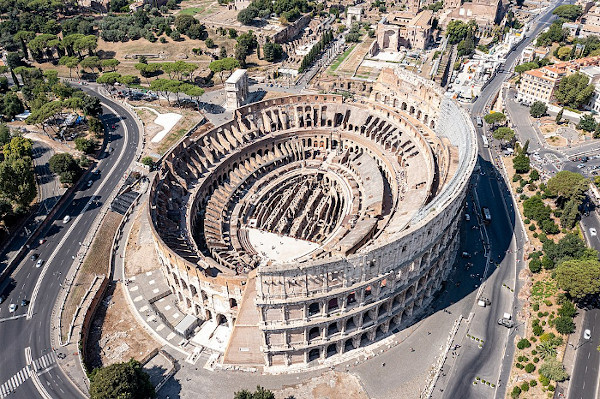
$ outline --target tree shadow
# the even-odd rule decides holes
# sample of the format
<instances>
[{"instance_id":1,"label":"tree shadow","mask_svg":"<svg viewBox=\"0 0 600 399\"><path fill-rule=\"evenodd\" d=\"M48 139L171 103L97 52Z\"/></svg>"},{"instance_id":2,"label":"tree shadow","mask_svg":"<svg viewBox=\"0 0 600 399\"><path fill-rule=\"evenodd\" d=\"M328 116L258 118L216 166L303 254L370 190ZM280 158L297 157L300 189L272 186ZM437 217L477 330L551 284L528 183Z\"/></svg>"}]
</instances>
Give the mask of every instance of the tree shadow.
<instances>
[{"instance_id":1,"label":"tree shadow","mask_svg":"<svg viewBox=\"0 0 600 399\"><path fill-rule=\"evenodd\" d=\"M173 376L167 381L157 393L157 399L176 399L181 397L182 388L181 384L178 379Z\"/></svg>"}]
</instances>

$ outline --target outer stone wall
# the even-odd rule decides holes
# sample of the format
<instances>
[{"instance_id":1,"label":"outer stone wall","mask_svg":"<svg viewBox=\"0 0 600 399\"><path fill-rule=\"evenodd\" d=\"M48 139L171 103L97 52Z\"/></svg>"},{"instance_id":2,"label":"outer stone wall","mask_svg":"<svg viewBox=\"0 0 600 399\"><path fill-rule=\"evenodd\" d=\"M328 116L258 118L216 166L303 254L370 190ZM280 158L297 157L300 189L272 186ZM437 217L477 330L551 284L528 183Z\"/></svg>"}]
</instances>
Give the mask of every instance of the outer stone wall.
<instances>
[{"instance_id":1,"label":"outer stone wall","mask_svg":"<svg viewBox=\"0 0 600 399\"><path fill-rule=\"evenodd\" d=\"M295 96L265 101L237 109L232 121L210 130L200 131L185 140L168 155L152 185L149 210L156 247L165 275L183 310L205 320L212 319L235 329L239 307L251 305L244 293L247 284L253 284L256 294L250 303L258 315L259 347L266 367L288 366L301 368L335 361L343 354L372 343L411 324L446 279L458 251L460 222L469 179L476 161L475 131L467 114L433 83L399 70L385 70L373 86L343 84L344 88L363 87L354 101L344 101L340 96ZM244 197L258 184L266 185L271 174L309 165L338 165L342 183L346 174L360 197L353 220L373 220L371 230L348 251L325 245L314 253L290 262L266 261L252 251L241 232L249 221L243 218L250 208ZM366 213L360 206L369 198L368 170L362 170L356 154L367 154L386 183L383 202ZM358 231L347 216L341 223L340 237Z\"/></svg>"}]
</instances>

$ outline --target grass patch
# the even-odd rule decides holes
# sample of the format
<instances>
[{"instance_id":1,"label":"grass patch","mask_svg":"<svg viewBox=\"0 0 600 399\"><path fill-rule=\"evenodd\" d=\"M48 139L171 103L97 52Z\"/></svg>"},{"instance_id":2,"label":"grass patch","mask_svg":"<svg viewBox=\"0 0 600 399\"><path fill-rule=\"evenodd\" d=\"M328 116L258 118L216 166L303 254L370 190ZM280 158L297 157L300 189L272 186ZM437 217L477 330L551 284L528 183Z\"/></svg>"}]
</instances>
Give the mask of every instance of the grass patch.
<instances>
[{"instance_id":1,"label":"grass patch","mask_svg":"<svg viewBox=\"0 0 600 399\"><path fill-rule=\"evenodd\" d=\"M207 8L205 7L189 7L191 8L187 8L180 11L179 14L184 15L188 15L193 16L200 13L205 12L203 11Z\"/></svg>"},{"instance_id":2,"label":"grass patch","mask_svg":"<svg viewBox=\"0 0 600 399\"><path fill-rule=\"evenodd\" d=\"M171 148L171 146L175 144L178 140L186 134L189 129L180 128L173 132L163 139L160 145L156 151L161 155L162 155Z\"/></svg>"},{"instance_id":3,"label":"grass patch","mask_svg":"<svg viewBox=\"0 0 600 399\"><path fill-rule=\"evenodd\" d=\"M544 281L538 281L533 284L531 291L532 300L538 302L551 297L557 293L557 286L555 280L548 280Z\"/></svg>"},{"instance_id":4,"label":"grass patch","mask_svg":"<svg viewBox=\"0 0 600 399\"><path fill-rule=\"evenodd\" d=\"M356 44L354 44L341 54L332 64L330 68L331 71L335 71L340 65L348 56L353 50L356 46Z\"/></svg>"}]
</instances>

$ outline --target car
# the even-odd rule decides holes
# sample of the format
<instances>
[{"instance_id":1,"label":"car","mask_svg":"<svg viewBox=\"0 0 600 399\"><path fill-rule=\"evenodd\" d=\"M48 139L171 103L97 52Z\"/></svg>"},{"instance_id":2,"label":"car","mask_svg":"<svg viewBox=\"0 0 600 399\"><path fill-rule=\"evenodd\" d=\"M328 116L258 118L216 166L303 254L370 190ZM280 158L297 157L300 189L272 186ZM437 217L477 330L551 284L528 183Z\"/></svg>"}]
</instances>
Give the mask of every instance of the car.
<instances>
[{"instance_id":1,"label":"car","mask_svg":"<svg viewBox=\"0 0 600 399\"><path fill-rule=\"evenodd\" d=\"M589 231L591 236L596 236L597 234L597 230L594 228L590 228Z\"/></svg>"},{"instance_id":2,"label":"car","mask_svg":"<svg viewBox=\"0 0 600 399\"><path fill-rule=\"evenodd\" d=\"M63 224L67 224L71 219L72 218L68 215L66 215L63 219Z\"/></svg>"},{"instance_id":3,"label":"car","mask_svg":"<svg viewBox=\"0 0 600 399\"><path fill-rule=\"evenodd\" d=\"M40 268L43 264L45 262L41 259L39 259L36 263L36 268Z\"/></svg>"},{"instance_id":4,"label":"car","mask_svg":"<svg viewBox=\"0 0 600 399\"><path fill-rule=\"evenodd\" d=\"M585 329L583 335L584 339L589 340L591 337L591 331L589 329Z\"/></svg>"},{"instance_id":5,"label":"car","mask_svg":"<svg viewBox=\"0 0 600 399\"><path fill-rule=\"evenodd\" d=\"M9 306L9 312L14 313L16 311L17 307L18 306L14 303L11 303Z\"/></svg>"},{"instance_id":6,"label":"car","mask_svg":"<svg viewBox=\"0 0 600 399\"><path fill-rule=\"evenodd\" d=\"M93 185L93 181L91 180L90 179L87 183L87 186L88 188L92 186Z\"/></svg>"},{"instance_id":7,"label":"car","mask_svg":"<svg viewBox=\"0 0 600 399\"><path fill-rule=\"evenodd\" d=\"M46 239L40 239L39 241L39 245L41 245L45 243L46 241Z\"/></svg>"},{"instance_id":8,"label":"car","mask_svg":"<svg viewBox=\"0 0 600 399\"><path fill-rule=\"evenodd\" d=\"M470 218L470 214L466 213L465 214L465 219L466 221L470 221L471 217Z\"/></svg>"},{"instance_id":9,"label":"car","mask_svg":"<svg viewBox=\"0 0 600 399\"><path fill-rule=\"evenodd\" d=\"M30 256L30 260L35 261L37 259L39 255L35 253L34 253Z\"/></svg>"},{"instance_id":10,"label":"car","mask_svg":"<svg viewBox=\"0 0 600 399\"><path fill-rule=\"evenodd\" d=\"M29 303L27 299L22 299L20 305L20 306L24 307L28 305L28 303Z\"/></svg>"},{"instance_id":11,"label":"car","mask_svg":"<svg viewBox=\"0 0 600 399\"><path fill-rule=\"evenodd\" d=\"M512 328L514 324L515 323L511 320L506 318L501 318L497 320L498 325L502 325L508 328Z\"/></svg>"},{"instance_id":12,"label":"car","mask_svg":"<svg viewBox=\"0 0 600 399\"><path fill-rule=\"evenodd\" d=\"M471 254L467 252L462 252L461 255L461 257L466 258L471 258Z\"/></svg>"},{"instance_id":13,"label":"car","mask_svg":"<svg viewBox=\"0 0 600 399\"><path fill-rule=\"evenodd\" d=\"M582 164L578 164L577 167L579 169L581 169L585 167L585 164L581 163Z\"/></svg>"}]
</instances>

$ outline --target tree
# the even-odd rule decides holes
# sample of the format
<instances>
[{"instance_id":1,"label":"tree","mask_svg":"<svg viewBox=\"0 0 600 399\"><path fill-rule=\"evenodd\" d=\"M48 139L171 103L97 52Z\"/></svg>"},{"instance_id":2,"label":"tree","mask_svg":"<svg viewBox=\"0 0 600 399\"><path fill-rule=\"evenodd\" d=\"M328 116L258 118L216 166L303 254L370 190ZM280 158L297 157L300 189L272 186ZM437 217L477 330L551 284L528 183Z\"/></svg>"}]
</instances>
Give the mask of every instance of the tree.
<instances>
[{"instance_id":1,"label":"tree","mask_svg":"<svg viewBox=\"0 0 600 399\"><path fill-rule=\"evenodd\" d=\"M589 182L585 177L578 173L564 170L559 172L548 181L547 188L554 194L558 196L559 202L563 203L563 204L572 199L577 199L581 200L584 192L589 188Z\"/></svg>"},{"instance_id":2,"label":"tree","mask_svg":"<svg viewBox=\"0 0 600 399\"><path fill-rule=\"evenodd\" d=\"M11 139L8 143L3 146L3 152L4 158L11 158L15 159L17 158L32 157L32 140L28 139L21 136L16 136L11 138Z\"/></svg>"},{"instance_id":3,"label":"tree","mask_svg":"<svg viewBox=\"0 0 600 399\"><path fill-rule=\"evenodd\" d=\"M277 43L267 42L265 44L263 48L264 56L266 61L271 62L278 60L282 57L283 53L283 49L281 45Z\"/></svg>"},{"instance_id":4,"label":"tree","mask_svg":"<svg viewBox=\"0 0 600 399\"><path fill-rule=\"evenodd\" d=\"M246 390L239 391L234 393L234 399L275 399L275 395L271 391L264 388L260 386L257 386L256 390L253 392Z\"/></svg>"},{"instance_id":5,"label":"tree","mask_svg":"<svg viewBox=\"0 0 600 399\"><path fill-rule=\"evenodd\" d=\"M101 61L101 65L103 69L108 69L112 71L112 72L116 71L116 67L120 64L120 61L116 59L105 59Z\"/></svg>"},{"instance_id":6,"label":"tree","mask_svg":"<svg viewBox=\"0 0 600 399\"><path fill-rule=\"evenodd\" d=\"M117 82L121 76L121 74L117 72L107 72L105 73L104 73L96 79L96 83L102 84L106 86L110 86Z\"/></svg>"},{"instance_id":7,"label":"tree","mask_svg":"<svg viewBox=\"0 0 600 399\"><path fill-rule=\"evenodd\" d=\"M213 61L209 64L209 68L212 72L220 74L220 78L222 82L224 81L223 74L224 71L232 71L240 67L240 63L234 58L224 58L219 60Z\"/></svg>"},{"instance_id":8,"label":"tree","mask_svg":"<svg viewBox=\"0 0 600 399\"><path fill-rule=\"evenodd\" d=\"M576 222L579 215L579 209L578 209L580 201L573 199L568 201L565 205L562 213L560 217L561 224L563 228L570 229L574 227Z\"/></svg>"},{"instance_id":9,"label":"tree","mask_svg":"<svg viewBox=\"0 0 600 399\"><path fill-rule=\"evenodd\" d=\"M85 58L80 62L80 64L81 68L85 71L88 67L93 74L95 69L99 70L101 66L101 63L98 56L89 56Z\"/></svg>"},{"instance_id":10,"label":"tree","mask_svg":"<svg viewBox=\"0 0 600 399\"><path fill-rule=\"evenodd\" d=\"M500 112L494 112L486 115L485 115L484 119L487 124L494 125L501 124L505 123L507 119L505 114L504 114Z\"/></svg>"},{"instance_id":11,"label":"tree","mask_svg":"<svg viewBox=\"0 0 600 399\"><path fill-rule=\"evenodd\" d=\"M545 115L547 111L547 105L540 101L536 101L531 105L530 110L530 115L534 117L535 118L539 118Z\"/></svg>"},{"instance_id":12,"label":"tree","mask_svg":"<svg viewBox=\"0 0 600 399\"><path fill-rule=\"evenodd\" d=\"M101 122L98 118L90 116L88 116L87 121L89 130L97 135L103 135L104 131L104 128Z\"/></svg>"},{"instance_id":13,"label":"tree","mask_svg":"<svg viewBox=\"0 0 600 399\"><path fill-rule=\"evenodd\" d=\"M561 60L565 61L571 58L571 54L573 49L571 46L561 46L563 47L559 47L556 51L556 56Z\"/></svg>"},{"instance_id":14,"label":"tree","mask_svg":"<svg viewBox=\"0 0 600 399\"><path fill-rule=\"evenodd\" d=\"M75 145L76 149L85 153L86 154L92 153L95 149L97 143L92 139L88 139L81 137L79 137L75 139Z\"/></svg>"},{"instance_id":15,"label":"tree","mask_svg":"<svg viewBox=\"0 0 600 399\"><path fill-rule=\"evenodd\" d=\"M540 374L549 379L558 382L563 381L568 378L568 374L566 372L562 363L555 358L549 358L540 366L539 371Z\"/></svg>"},{"instance_id":16,"label":"tree","mask_svg":"<svg viewBox=\"0 0 600 399\"><path fill-rule=\"evenodd\" d=\"M507 142L509 142L513 141L515 137L515 133L514 130L507 127L500 127L494 131L493 136L495 139Z\"/></svg>"},{"instance_id":17,"label":"tree","mask_svg":"<svg viewBox=\"0 0 600 399\"><path fill-rule=\"evenodd\" d=\"M547 31L539 35L536 43L538 47L539 46L545 47L550 45L554 42L561 42L565 40L568 36L569 31L567 29L563 29L562 25L565 20L559 19L554 22L550 26Z\"/></svg>"},{"instance_id":18,"label":"tree","mask_svg":"<svg viewBox=\"0 0 600 399\"><path fill-rule=\"evenodd\" d=\"M141 161L142 164L149 167L150 168L152 168L154 164L154 161L152 157L150 156L146 156L142 158Z\"/></svg>"},{"instance_id":19,"label":"tree","mask_svg":"<svg viewBox=\"0 0 600 399\"><path fill-rule=\"evenodd\" d=\"M5 145L11 141L11 133L9 128L4 124L0 124L0 146L4 146Z\"/></svg>"},{"instance_id":20,"label":"tree","mask_svg":"<svg viewBox=\"0 0 600 399\"><path fill-rule=\"evenodd\" d=\"M31 157L27 156L22 158L16 157L11 157L6 159L0 163L0 196L9 199L10 201L23 208L28 208L29 204L36 198L37 191Z\"/></svg>"},{"instance_id":21,"label":"tree","mask_svg":"<svg viewBox=\"0 0 600 399\"><path fill-rule=\"evenodd\" d=\"M513 166L516 172L519 173L525 173L529 172L530 168L530 160L528 156L524 154L519 154L513 158Z\"/></svg>"},{"instance_id":22,"label":"tree","mask_svg":"<svg viewBox=\"0 0 600 399\"><path fill-rule=\"evenodd\" d=\"M458 20L452 20L447 27L446 34L448 38L449 43L456 44L465 39L468 35L473 33L473 31L469 24L463 22Z\"/></svg>"},{"instance_id":23,"label":"tree","mask_svg":"<svg viewBox=\"0 0 600 399\"><path fill-rule=\"evenodd\" d=\"M102 107L99 98L88 95L83 96L83 102L81 110L83 111L86 116L92 116L96 117L102 114Z\"/></svg>"},{"instance_id":24,"label":"tree","mask_svg":"<svg viewBox=\"0 0 600 399\"><path fill-rule=\"evenodd\" d=\"M556 91L556 99L560 104L569 106L573 108L579 108L588 101L594 90L594 85L589 84L589 78L585 75L579 72L573 74L562 78Z\"/></svg>"},{"instance_id":25,"label":"tree","mask_svg":"<svg viewBox=\"0 0 600 399\"><path fill-rule=\"evenodd\" d=\"M214 48L215 46L213 39L209 38L208 37L205 41L205 43L208 49L209 48Z\"/></svg>"},{"instance_id":26,"label":"tree","mask_svg":"<svg viewBox=\"0 0 600 399\"><path fill-rule=\"evenodd\" d=\"M545 205L542 199L539 195L535 195L523 201L524 216L529 219L532 219L537 221L541 221L549 219L551 214L551 208Z\"/></svg>"},{"instance_id":27,"label":"tree","mask_svg":"<svg viewBox=\"0 0 600 399\"><path fill-rule=\"evenodd\" d=\"M558 124L560 124L562 120L563 115L564 107L563 107L556 116L555 122Z\"/></svg>"},{"instance_id":28,"label":"tree","mask_svg":"<svg viewBox=\"0 0 600 399\"><path fill-rule=\"evenodd\" d=\"M566 4L568 5L561 5L555 8L552 13L560 18L563 18L570 21L574 21L578 19L583 13L583 8L579 5L572 5Z\"/></svg>"},{"instance_id":29,"label":"tree","mask_svg":"<svg viewBox=\"0 0 600 399\"><path fill-rule=\"evenodd\" d=\"M536 352L537 350L539 356L543 359L549 359L555 357L557 354L556 345L554 345L554 342L548 341L544 342L542 342L538 345L536 347Z\"/></svg>"},{"instance_id":30,"label":"tree","mask_svg":"<svg viewBox=\"0 0 600 399\"><path fill-rule=\"evenodd\" d=\"M240 11L237 16L237 20L244 25L251 25L256 17L258 16L258 10L254 7L250 6Z\"/></svg>"},{"instance_id":31,"label":"tree","mask_svg":"<svg viewBox=\"0 0 600 399\"><path fill-rule=\"evenodd\" d=\"M0 105L2 114L4 118L10 121L17 115L21 113L25 110L23 103L19 97L14 93L10 92L5 94Z\"/></svg>"},{"instance_id":32,"label":"tree","mask_svg":"<svg viewBox=\"0 0 600 399\"><path fill-rule=\"evenodd\" d=\"M558 286L562 289L568 292L570 296L578 299L582 299L588 295L595 295L600 293L600 262L596 259L573 259L562 262L556 269L555 276Z\"/></svg>"},{"instance_id":33,"label":"tree","mask_svg":"<svg viewBox=\"0 0 600 399\"><path fill-rule=\"evenodd\" d=\"M65 67L69 68L69 76L71 79L72 70L77 68L79 64L79 58L75 56L62 56L59 61L59 65L67 66Z\"/></svg>"},{"instance_id":34,"label":"tree","mask_svg":"<svg viewBox=\"0 0 600 399\"><path fill-rule=\"evenodd\" d=\"M125 398L131 399L141 399L152 398L156 396L153 385L150 381L149 375L143 370L142 365L137 361L132 358L129 362L113 364L109 366L95 369L90 376L90 395L91 399Z\"/></svg>"},{"instance_id":35,"label":"tree","mask_svg":"<svg viewBox=\"0 0 600 399\"><path fill-rule=\"evenodd\" d=\"M588 114L585 114L580 117L580 120L578 124L577 123L577 128L589 132L591 132L595 131L598 126L597 122L593 116Z\"/></svg>"}]
</instances>

